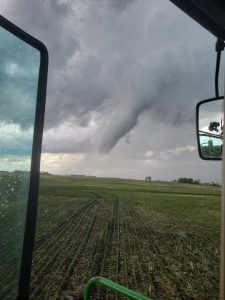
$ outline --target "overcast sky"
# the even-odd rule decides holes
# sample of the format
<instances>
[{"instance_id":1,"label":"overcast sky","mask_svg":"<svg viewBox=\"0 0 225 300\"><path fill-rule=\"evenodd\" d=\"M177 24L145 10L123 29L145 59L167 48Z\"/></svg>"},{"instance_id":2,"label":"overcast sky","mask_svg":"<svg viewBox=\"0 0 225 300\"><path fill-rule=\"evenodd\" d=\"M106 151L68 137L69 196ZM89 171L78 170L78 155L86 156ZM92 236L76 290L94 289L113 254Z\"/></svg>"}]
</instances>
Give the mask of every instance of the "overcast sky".
<instances>
[{"instance_id":1,"label":"overcast sky","mask_svg":"<svg viewBox=\"0 0 225 300\"><path fill-rule=\"evenodd\" d=\"M49 71L46 115L41 169L57 174L80 174L144 179L147 175L155 179L169 180L181 177L191 177L205 181L220 181L221 173L220 162L203 162L198 156L196 145L195 122L195 106L199 100L214 97L215 37L209 33L167 0L70 0L1 0L1 14L32 35L44 42L49 52Z\"/></svg>"}]
</instances>

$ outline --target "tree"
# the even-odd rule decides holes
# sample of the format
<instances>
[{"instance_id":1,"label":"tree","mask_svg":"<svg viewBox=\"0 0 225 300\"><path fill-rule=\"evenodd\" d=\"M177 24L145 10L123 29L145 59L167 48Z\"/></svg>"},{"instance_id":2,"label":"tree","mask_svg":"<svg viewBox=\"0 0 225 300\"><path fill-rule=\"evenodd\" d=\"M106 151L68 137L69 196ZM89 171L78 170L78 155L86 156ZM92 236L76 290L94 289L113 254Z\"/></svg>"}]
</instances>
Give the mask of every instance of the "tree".
<instances>
[{"instance_id":1,"label":"tree","mask_svg":"<svg viewBox=\"0 0 225 300\"><path fill-rule=\"evenodd\" d=\"M179 183L196 184L200 184L200 179L194 180L191 178L183 177L181 178L180 178L176 181Z\"/></svg>"},{"instance_id":2,"label":"tree","mask_svg":"<svg viewBox=\"0 0 225 300\"><path fill-rule=\"evenodd\" d=\"M193 183L196 184L200 184L200 179L197 179L196 181L195 179Z\"/></svg>"}]
</instances>

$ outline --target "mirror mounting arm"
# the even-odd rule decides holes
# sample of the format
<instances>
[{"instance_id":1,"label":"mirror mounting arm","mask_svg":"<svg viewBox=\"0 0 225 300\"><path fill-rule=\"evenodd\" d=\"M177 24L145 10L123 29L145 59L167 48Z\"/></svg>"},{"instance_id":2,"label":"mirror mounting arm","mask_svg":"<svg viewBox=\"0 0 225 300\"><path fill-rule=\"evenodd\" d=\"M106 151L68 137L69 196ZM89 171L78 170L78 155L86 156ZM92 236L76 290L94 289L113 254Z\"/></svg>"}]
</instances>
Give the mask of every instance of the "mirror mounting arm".
<instances>
[{"instance_id":1,"label":"mirror mounting arm","mask_svg":"<svg viewBox=\"0 0 225 300\"><path fill-rule=\"evenodd\" d=\"M216 65L215 76L215 97L218 98L219 96L219 86L218 82L219 76L220 63L221 53L224 49L225 45L225 42L222 40L218 38L216 42L215 49L217 53Z\"/></svg>"}]
</instances>

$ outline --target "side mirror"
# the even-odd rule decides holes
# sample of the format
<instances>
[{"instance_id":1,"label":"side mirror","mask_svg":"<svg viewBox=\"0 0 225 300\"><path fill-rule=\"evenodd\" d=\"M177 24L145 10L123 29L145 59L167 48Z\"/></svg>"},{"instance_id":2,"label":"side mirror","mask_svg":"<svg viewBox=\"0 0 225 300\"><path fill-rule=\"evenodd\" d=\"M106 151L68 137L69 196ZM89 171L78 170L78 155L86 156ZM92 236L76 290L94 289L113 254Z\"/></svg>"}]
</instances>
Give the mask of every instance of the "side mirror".
<instances>
[{"instance_id":1,"label":"side mirror","mask_svg":"<svg viewBox=\"0 0 225 300\"><path fill-rule=\"evenodd\" d=\"M0 15L0 299L28 299L29 286L36 221L39 181L40 159L45 106L48 60L47 50L43 44L14 25Z\"/></svg>"},{"instance_id":2,"label":"side mirror","mask_svg":"<svg viewBox=\"0 0 225 300\"><path fill-rule=\"evenodd\" d=\"M202 159L207 160L222 160L223 137L224 115L223 105L223 101L224 97L220 97L218 98L213 98L201 101L197 104L196 111L196 121L197 139L199 155Z\"/></svg>"}]
</instances>

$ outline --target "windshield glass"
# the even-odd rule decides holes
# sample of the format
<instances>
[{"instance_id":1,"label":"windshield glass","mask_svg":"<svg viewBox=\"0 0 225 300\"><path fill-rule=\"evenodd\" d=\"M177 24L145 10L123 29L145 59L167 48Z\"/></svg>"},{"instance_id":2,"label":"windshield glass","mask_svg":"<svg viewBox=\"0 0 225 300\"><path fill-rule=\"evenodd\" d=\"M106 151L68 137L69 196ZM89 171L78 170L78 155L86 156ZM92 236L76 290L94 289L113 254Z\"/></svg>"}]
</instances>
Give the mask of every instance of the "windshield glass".
<instances>
[{"instance_id":1,"label":"windshield glass","mask_svg":"<svg viewBox=\"0 0 225 300\"><path fill-rule=\"evenodd\" d=\"M40 55L38 51L0 26L0 89L1 93L0 98L0 139L1 143L0 152L0 263L0 299L12 299L17 298L22 251L29 186L30 176L30 170L33 136L38 80L40 61Z\"/></svg>"}]
</instances>

